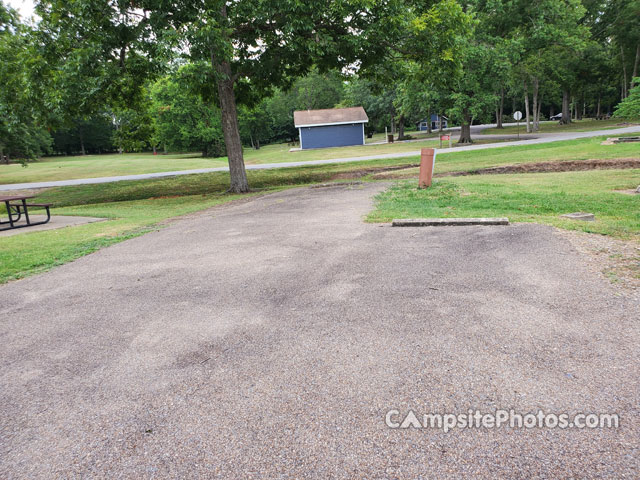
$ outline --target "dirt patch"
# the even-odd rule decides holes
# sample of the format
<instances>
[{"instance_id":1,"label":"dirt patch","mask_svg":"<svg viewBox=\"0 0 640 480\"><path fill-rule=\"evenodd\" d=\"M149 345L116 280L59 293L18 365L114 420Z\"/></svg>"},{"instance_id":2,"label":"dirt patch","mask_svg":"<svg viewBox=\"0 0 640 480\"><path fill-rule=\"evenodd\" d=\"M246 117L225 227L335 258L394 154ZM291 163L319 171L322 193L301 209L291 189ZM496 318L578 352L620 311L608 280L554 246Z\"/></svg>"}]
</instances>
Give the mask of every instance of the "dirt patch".
<instances>
[{"instance_id":1,"label":"dirt patch","mask_svg":"<svg viewBox=\"0 0 640 480\"><path fill-rule=\"evenodd\" d=\"M624 194L629 195L640 195L640 189L629 189L627 190L615 190L615 192Z\"/></svg>"},{"instance_id":2,"label":"dirt patch","mask_svg":"<svg viewBox=\"0 0 640 480\"><path fill-rule=\"evenodd\" d=\"M622 290L640 293L640 243L634 240L626 241L615 239L607 236L567 230L555 229L556 234L569 241L574 248L584 257L589 268L606 278L609 282Z\"/></svg>"},{"instance_id":3,"label":"dirt patch","mask_svg":"<svg viewBox=\"0 0 640 480\"><path fill-rule=\"evenodd\" d=\"M624 158L620 159L597 159L576 161L554 162L542 162L513 165L509 165L479 169L471 171L436 173L434 177L462 176L473 175L501 174L558 172L596 170L603 169L625 169L640 168L640 158ZM390 178L400 179L403 178L413 178L418 176L414 173L408 174L377 174L373 176L377 179Z\"/></svg>"},{"instance_id":4,"label":"dirt patch","mask_svg":"<svg viewBox=\"0 0 640 480\"><path fill-rule=\"evenodd\" d=\"M4 196L15 195L39 195L44 192L52 188L52 187L33 189L9 190L3 190L0 184L0 195ZM11 184L5 185L10 186Z\"/></svg>"},{"instance_id":5,"label":"dirt patch","mask_svg":"<svg viewBox=\"0 0 640 480\"><path fill-rule=\"evenodd\" d=\"M309 187L313 189L324 188L333 188L337 187L354 186L362 185L364 183L359 181L354 181L356 182L344 182L326 183L314 184Z\"/></svg>"},{"instance_id":6,"label":"dirt patch","mask_svg":"<svg viewBox=\"0 0 640 480\"><path fill-rule=\"evenodd\" d=\"M593 170L604 169L623 169L640 168L640 158L624 158L622 159L611 159L607 160L599 159L575 161L557 162L543 162L495 167L480 169L470 172L461 172L463 175L468 174L498 174L521 173L556 172Z\"/></svg>"},{"instance_id":7,"label":"dirt patch","mask_svg":"<svg viewBox=\"0 0 640 480\"><path fill-rule=\"evenodd\" d=\"M420 164L405 164L389 167L374 167L363 169L353 170L348 172L344 172L336 174L330 177L329 180L352 179L357 178L361 178L368 175L375 174L377 178L385 178L383 177L378 177L377 173L378 174L382 174L385 172L401 170L418 167ZM391 178L398 178L396 177L388 177Z\"/></svg>"}]
</instances>

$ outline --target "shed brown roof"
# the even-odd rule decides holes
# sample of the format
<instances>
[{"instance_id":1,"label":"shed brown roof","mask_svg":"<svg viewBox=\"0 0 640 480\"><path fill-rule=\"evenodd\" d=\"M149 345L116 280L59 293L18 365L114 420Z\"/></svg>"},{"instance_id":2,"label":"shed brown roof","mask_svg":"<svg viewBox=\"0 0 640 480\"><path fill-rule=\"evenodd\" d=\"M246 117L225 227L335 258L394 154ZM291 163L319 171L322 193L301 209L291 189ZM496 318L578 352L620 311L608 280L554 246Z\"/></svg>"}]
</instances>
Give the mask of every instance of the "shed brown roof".
<instances>
[{"instance_id":1,"label":"shed brown roof","mask_svg":"<svg viewBox=\"0 0 640 480\"><path fill-rule=\"evenodd\" d=\"M294 123L296 127L318 125L324 125L348 123L357 123L368 122L368 118L364 108L360 107L355 107L335 109L310 110L294 111Z\"/></svg>"}]
</instances>

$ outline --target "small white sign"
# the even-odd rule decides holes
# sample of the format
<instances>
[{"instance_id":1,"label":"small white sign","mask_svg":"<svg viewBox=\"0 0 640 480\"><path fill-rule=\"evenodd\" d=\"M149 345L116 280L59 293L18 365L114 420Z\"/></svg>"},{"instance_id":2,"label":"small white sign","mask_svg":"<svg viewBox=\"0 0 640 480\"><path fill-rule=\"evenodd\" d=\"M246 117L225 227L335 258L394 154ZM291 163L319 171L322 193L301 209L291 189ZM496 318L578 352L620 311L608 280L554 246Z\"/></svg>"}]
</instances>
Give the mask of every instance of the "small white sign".
<instances>
[{"instance_id":1,"label":"small white sign","mask_svg":"<svg viewBox=\"0 0 640 480\"><path fill-rule=\"evenodd\" d=\"M522 118L522 112L518 111L516 111L515 113L514 111L513 117L516 121L520 121Z\"/></svg>"}]
</instances>

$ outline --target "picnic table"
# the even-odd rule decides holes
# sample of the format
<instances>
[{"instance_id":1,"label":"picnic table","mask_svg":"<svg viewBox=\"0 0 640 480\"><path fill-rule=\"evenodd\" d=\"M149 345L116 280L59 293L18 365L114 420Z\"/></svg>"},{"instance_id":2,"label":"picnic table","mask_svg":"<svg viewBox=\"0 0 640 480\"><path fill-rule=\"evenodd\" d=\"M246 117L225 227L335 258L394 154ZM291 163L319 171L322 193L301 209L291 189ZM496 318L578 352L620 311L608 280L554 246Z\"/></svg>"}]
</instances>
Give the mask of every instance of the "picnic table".
<instances>
[{"instance_id":1,"label":"picnic table","mask_svg":"<svg viewBox=\"0 0 640 480\"><path fill-rule=\"evenodd\" d=\"M0 228L0 231L5 230L20 228L44 224L50 222L50 208L51 204L41 204L27 203L27 200L36 197L33 195L12 195L8 196L0 196L0 204L4 202L8 218L8 221L2 221L0 218L0 225L9 225L9 227ZM46 211L46 220L34 222L30 220L29 213L29 209L34 207L39 208L44 208ZM26 222L27 223L17 224L24 214Z\"/></svg>"}]
</instances>

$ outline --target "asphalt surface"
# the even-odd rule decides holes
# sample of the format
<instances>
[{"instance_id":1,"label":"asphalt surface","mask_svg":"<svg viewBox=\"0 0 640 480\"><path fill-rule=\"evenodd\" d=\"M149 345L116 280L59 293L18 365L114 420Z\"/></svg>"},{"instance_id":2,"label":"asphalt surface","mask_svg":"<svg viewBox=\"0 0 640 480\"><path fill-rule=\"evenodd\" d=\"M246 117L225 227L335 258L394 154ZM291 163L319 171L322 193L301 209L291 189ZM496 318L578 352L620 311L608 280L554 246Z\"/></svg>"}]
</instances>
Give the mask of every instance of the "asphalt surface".
<instances>
[{"instance_id":1,"label":"asphalt surface","mask_svg":"<svg viewBox=\"0 0 640 480\"><path fill-rule=\"evenodd\" d=\"M0 185L0 191L24 190L76 185L110 183L120 181L140 180L193 174L229 171L228 167L209 168L130 175L76 179L56 181L9 184ZM447 154L462 150L479 150L545 143L606 135L611 136L640 132L640 125L635 126L586 132L569 132L559 134L537 133L535 138L523 135L527 139L488 144L471 145L457 148L438 150L438 155ZM420 155L420 150L406 152L371 155L320 160L286 162L250 165L246 165L246 170L259 170L355 162L381 159L415 157ZM474 133L478 133L485 129L494 127L495 124L471 127ZM485 135L484 139L503 139L507 136L499 135ZM508 126L513 124L504 124Z\"/></svg>"},{"instance_id":2,"label":"asphalt surface","mask_svg":"<svg viewBox=\"0 0 640 480\"><path fill-rule=\"evenodd\" d=\"M54 270L0 287L0 478L514 478L637 478L640 464L639 298L619 295L605 280L587 270L583 259L548 226L398 228L361 222L371 207L371 198L383 185L289 190L180 219L163 229L110 247ZM385 426L385 414L391 409L424 413L465 413L471 408L486 412L512 408L520 412L619 413L620 429L462 429L445 432L435 429L395 429Z\"/></svg>"}]
</instances>

